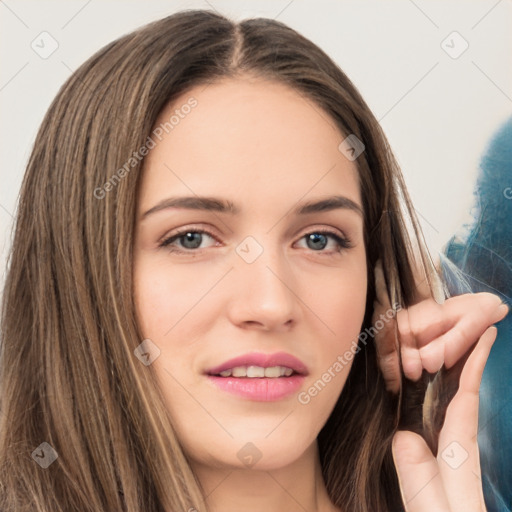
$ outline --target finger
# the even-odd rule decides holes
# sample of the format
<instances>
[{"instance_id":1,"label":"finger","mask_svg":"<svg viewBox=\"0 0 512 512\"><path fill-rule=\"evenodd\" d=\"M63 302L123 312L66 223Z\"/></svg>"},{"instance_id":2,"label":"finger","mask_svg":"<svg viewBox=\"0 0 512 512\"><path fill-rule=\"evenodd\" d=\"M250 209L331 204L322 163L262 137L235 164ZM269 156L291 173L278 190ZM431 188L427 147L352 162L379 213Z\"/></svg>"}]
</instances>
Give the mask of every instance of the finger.
<instances>
[{"instance_id":1,"label":"finger","mask_svg":"<svg viewBox=\"0 0 512 512\"><path fill-rule=\"evenodd\" d=\"M392 451L397 472L403 501L407 512L417 512L446 511L450 510L444 490L442 481L437 462L422 437L415 433L407 431L398 431L393 438Z\"/></svg>"},{"instance_id":2,"label":"finger","mask_svg":"<svg viewBox=\"0 0 512 512\"><path fill-rule=\"evenodd\" d=\"M382 263L380 259L376 263L374 270L375 279L376 301L380 304L382 308L386 310L391 308L391 306L387 290L386 285L385 279L382 267Z\"/></svg>"},{"instance_id":3,"label":"finger","mask_svg":"<svg viewBox=\"0 0 512 512\"><path fill-rule=\"evenodd\" d=\"M485 504L482 490L479 455L477 442L478 424L479 387L486 362L498 330L494 327L489 327L482 336L469 356L461 373L459 389L449 405L446 414L445 422L440 434L439 445L439 466L448 500L452 507L460 507L460 510L477 511L485 511Z\"/></svg>"},{"instance_id":4,"label":"finger","mask_svg":"<svg viewBox=\"0 0 512 512\"><path fill-rule=\"evenodd\" d=\"M408 309L404 309L398 312L397 317L398 333L400 341L400 346L403 374L412 381L418 381L421 377L423 369L423 366L417 345L416 338L411 326L411 321Z\"/></svg>"},{"instance_id":5,"label":"finger","mask_svg":"<svg viewBox=\"0 0 512 512\"><path fill-rule=\"evenodd\" d=\"M498 330L495 326L490 326L480 338L475 348L469 357L461 374L460 386L459 388L461 392L472 393L478 398L482 375L489 355L496 338Z\"/></svg>"},{"instance_id":6,"label":"finger","mask_svg":"<svg viewBox=\"0 0 512 512\"><path fill-rule=\"evenodd\" d=\"M432 299L426 299L403 310L403 312L407 312L407 322L402 327L399 320L399 326L401 335L403 329L405 334L411 335L414 342L408 346L421 347L448 331L460 318L462 313L455 315L454 311L448 312L445 304L439 304ZM404 322L406 318L401 318Z\"/></svg>"},{"instance_id":7,"label":"finger","mask_svg":"<svg viewBox=\"0 0 512 512\"><path fill-rule=\"evenodd\" d=\"M400 365L398 357L398 347L396 351L385 356L378 355L379 365L383 374L385 381L386 389L396 394L399 391L401 382Z\"/></svg>"},{"instance_id":8,"label":"finger","mask_svg":"<svg viewBox=\"0 0 512 512\"><path fill-rule=\"evenodd\" d=\"M447 368L451 367L467 350L471 344L480 338L489 326L503 319L508 313L509 309L507 305L503 304L498 296L487 293L474 294L479 296L479 308L475 315L465 315L455 327L454 329L443 336L441 340L445 346L445 351L444 358Z\"/></svg>"},{"instance_id":9,"label":"finger","mask_svg":"<svg viewBox=\"0 0 512 512\"><path fill-rule=\"evenodd\" d=\"M408 311L411 327L419 347L426 345L434 339L446 333L462 319L469 316L471 329L474 333L474 343L488 326L501 320L507 315L508 308L497 295L485 292L478 293L468 293L447 299L443 304L439 304L432 299L428 299L409 307Z\"/></svg>"},{"instance_id":10,"label":"finger","mask_svg":"<svg viewBox=\"0 0 512 512\"><path fill-rule=\"evenodd\" d=\"M398 342L395 321L390 321L388 317L384 323L382 329L378 330L375 337L375 343L379 365L385 379L387 389L393 392L398 392L400 385L400 365L398 355ZM375 279L376 298L374 302L374 312L372 322L374 326L382 314L386 314L392 310L386 286L381 260L378 260L374 269Z\"/></svg>"},{"instance_id":11,"label":"finger","mask_svg":"<svg viewBox=\"0 0 512 512\"><path fill-rule=\"evenodd\" d=\"M453 298L462 300L449 303L450 299L446 302L447 306L446 315L451 315L455 318L459 317L457 323L448 331L420 348L420 354L424 367L430 371L437 371L444 363L447 368L452 367L470 348L490 325L503 319L508 312L508 308L496 295L485 293L457 297ZM469 307L473 309L473 314L468 314ZM473 299L478 299L477 304Z\"/></svg>"}]
</instances>

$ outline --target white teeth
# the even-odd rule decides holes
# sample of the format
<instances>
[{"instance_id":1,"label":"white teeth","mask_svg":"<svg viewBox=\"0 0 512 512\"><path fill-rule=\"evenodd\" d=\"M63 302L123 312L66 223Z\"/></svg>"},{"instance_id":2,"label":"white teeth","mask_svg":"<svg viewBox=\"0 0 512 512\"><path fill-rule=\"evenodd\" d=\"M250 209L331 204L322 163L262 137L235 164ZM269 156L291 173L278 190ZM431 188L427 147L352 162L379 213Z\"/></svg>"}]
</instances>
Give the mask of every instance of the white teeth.
<instances>
[{"instance_id":1,"label":"white teeth","mask_svg":"<svg viewBox=\"0 0 512 512\"><path fill-rule=\"evenodd\" d=\"M265 368L264 372L264 376L268 378L275 378L281 376L280 367L268 367L270 368Z\"/></svg>"},{"instance_id":2,"label":"white teeth","mask_svg":"<svg viewBox=\"0 0 512 512\"><path fill-rule=\"evenodd\" d=\"M246 377L247 375L246 368L244 367L236 367L232 369L232 376L235 377Z\"/></svg>"},{"instance_id":3,"label":"white teeth","mask_svg":"<svg viewBox=\"0 0 512 512\"><path fill-rule=\"evenodd\" d=\"M219 375L222 377L228 377L232 376L235 377L258 378L276 378L284 376L290 376L294 373L291 368L279 366L276 366L265 368L257 366L240 366L222 371Z\"/></svg>"},{"instance_id":4,"label":"white teeth","mask_svg":"<svg viewBox=\"0 0 512 512\"><path fill-rule=\"evenodd\" d=\"M255 366L249 366L246 371L246 376L250 378L256 377L260 378L265 377L265 369L261 367Z\"/></svg>"}]
</instances>

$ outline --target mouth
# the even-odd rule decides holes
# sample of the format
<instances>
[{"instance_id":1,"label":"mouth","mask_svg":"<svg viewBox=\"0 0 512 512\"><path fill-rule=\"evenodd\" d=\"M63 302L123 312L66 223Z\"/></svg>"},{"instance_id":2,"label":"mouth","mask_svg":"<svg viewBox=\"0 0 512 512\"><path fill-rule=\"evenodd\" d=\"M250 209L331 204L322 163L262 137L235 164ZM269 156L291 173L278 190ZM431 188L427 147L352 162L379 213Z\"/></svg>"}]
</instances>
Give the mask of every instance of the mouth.
<instances>
[{"instance_id":1,"label":"mouth","mask_svg":"<svg viewBox=\"0 0 512 512\"><path fill-rule=\"evenodd\" d=\"M252 365L250 366L238 366L224 370L216 374L209 373L209 375L224 377L247 378L273 378L288 377L299 374L291 368L283 366L279 366L265 367Z\"/></svg>"},{"instance_id":2,"label":"mouth","mask_svg":"<svg viewBox=\"0 0 512 512\"><path fill-rule=\"evenodd\" d=\"M298 359L291 355L283 352L269 355L257 353L251 353L232 359L206 371L205 374L211 383L221 390L249 400L265 402L283 399L298 391L308 373L307 367Z\"/></svg>"}]
</instances>

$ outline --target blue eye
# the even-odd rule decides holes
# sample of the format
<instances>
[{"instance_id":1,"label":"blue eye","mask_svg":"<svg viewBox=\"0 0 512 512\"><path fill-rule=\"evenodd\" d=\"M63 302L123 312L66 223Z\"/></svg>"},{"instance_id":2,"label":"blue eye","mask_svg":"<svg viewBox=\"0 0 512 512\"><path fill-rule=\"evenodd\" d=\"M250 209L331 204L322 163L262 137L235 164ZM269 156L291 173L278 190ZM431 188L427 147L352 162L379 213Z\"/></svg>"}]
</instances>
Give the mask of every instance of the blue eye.
<instances>
[{"instance_id":1,"label":"blue eye","mask_svg":"<svg viewBox=\"0 0 512 512\"><path fill-rule=\"evenodd\" d=\"M350 248L352 245L349 239L340 236L332 232L328 231L315 231L305 235L303 238L306 238L306 242L310 248L316 252L328 252L322 250L328 245L329 239L333 239L337 247L337 252L341 252L341 250Z\"/></svg>"},{"instance_id":2,"label":"blue eye","mask_svg":"<svg viewBox=\"0 0 512 512\"><path fill-rule=\"evenodd\" d=\"M198 253L205 236L212 239L215 239L214 235L205 230L193 229L185 229L163 240L158 247L167 247L171 252L192 254ZM324 253L328 255L334 252L338 253L345 249L348 249L352 247L351 241L347 238L330 231L318 230L306 234L299 239L306 240L307 246L314 252ZM335 247L331 250L327 251L323 250L329 245L329 240L333 240Z\"/></svg>"},{"instance_id":3,"label":"blue eye","mask_svg":"<svg viewBox=\"0 0 512 512\"><path fill-rule=\"evenodd\" d=\"M194 249L198 249L201 244L203 236L205 235L213 239L213 235L203 230L183 230L162 241L159 247L167 247L171 249L171 251L182 252L186 252L172 245L176 241L182 241L182 248L188 251L193 251Z\"/></svg>"},{"instance_id":4,"label":"blue eye","mask_svg":"<svg viewBox=\"0 0 512 512\"><path fill-rule=\"evenodd\" d=\"M180 236L185 248L190 249L194 249L198 248L201 244L203 234L196 232L188 232L185 234Z\"/></svg>"}]
</instances>

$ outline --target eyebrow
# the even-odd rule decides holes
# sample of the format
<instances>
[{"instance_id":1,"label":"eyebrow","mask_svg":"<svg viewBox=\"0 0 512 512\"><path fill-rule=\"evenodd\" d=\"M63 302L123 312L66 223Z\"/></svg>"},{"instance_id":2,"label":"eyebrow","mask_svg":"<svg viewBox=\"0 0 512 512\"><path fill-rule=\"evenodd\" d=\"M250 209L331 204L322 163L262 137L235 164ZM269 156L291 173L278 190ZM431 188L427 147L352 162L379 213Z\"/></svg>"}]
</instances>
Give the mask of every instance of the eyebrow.
<instances>
[{"instance_id":1,"label":"eyebrow","mask_svg":"<svg viewBox=\"0 0 512 512\"><path fill-rule=\"evenodd\" d=\"M163 210L175 208L181 208L194 210L211 211L222 213L227 213L233 215L240 213L240 209L231 201L213 197L187 196L181 197L173 197L162 200L143 214L141 219L145 219L150 215ZM324 198L320 200L312 201L300 204L291 212L296 215L302 215L339 209L346 209L354 211L363 217L363 211L360 205L345 196L336 195Z\"/></svg>"}]
</instances>

